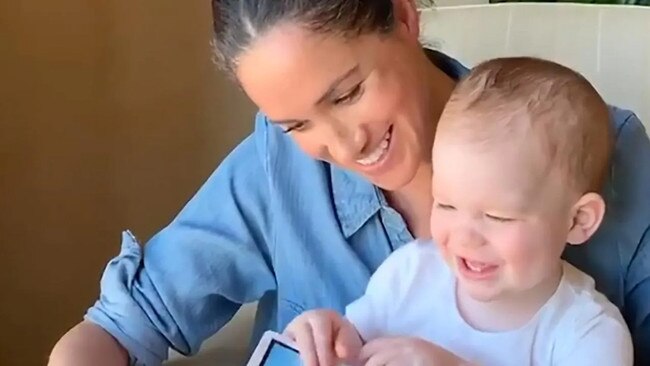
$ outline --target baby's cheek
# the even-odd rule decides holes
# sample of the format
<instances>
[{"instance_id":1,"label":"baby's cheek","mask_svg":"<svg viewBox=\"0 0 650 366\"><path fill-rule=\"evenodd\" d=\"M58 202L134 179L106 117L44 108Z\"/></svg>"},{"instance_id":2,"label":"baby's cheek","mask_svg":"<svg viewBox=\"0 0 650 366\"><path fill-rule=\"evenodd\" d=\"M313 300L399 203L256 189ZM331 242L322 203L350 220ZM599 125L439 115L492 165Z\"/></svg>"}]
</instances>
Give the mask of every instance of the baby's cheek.
<instances>
[{"instance_id":1,"label":"baby's cheek","mask_svg":"<svg viewBox=\"0 0 650 366\"><path fill-rule=\"evenodd\" d=\"M447 252L447 253L442 254L445 256L443 257L446 263L450 268L455 269L457 264L455 258L452 254Z\"/></svg>"},{"instance_id":2,"label":"baby's cheek","mask_svg":"<svg viewBox=\"0 0 650 366\"><path fill-rule=\"evenodd\" d=\"M448 230L444 224L443 220L437 217L436 210L432 210L430 220L430 233L432 238L434 242L441 247L446 246L445 244L447 241L448 234Z\"/></svg>"},{"instance_id":3,"label":"baby's cheek","mask_svg":"<svg viewBox=\"0 0 650 366\"><path fill-rule=\"evenodd\" d=\"M453 267L454 261L454 256L449 247L447 238L444 236L439 234L435 235L432 232L432 236L434 243L432 244L437 246L439 250L447 264Z\"/></svg>"},{"instance_id":4,"label":"baby's cheek","mask_svg":"<svg viewBox=\"0 0 650 366\"><path fill-rule=\"evenodd\" d=\"M508 236L501 238L500 252L501 256L512 268L518 272L528 272L534 268L536 259L540 253L539 242L536 240L525 235L515 232Z\"/></svg>"}]
</instances>

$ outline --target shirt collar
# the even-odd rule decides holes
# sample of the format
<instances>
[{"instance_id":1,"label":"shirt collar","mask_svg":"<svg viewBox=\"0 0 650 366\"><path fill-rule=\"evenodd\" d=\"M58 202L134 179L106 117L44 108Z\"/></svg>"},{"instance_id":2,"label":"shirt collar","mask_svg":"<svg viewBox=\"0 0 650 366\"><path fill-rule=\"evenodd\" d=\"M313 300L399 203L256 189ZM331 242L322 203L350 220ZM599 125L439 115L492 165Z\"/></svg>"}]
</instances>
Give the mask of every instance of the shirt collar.
<instances>
[{"instance_id":1,"label":"shirt collar","mask_svg":"<svg viewBox=\"0 0 650 366\"><path fill-rule=\"evenodd\" d=\"M330 164L333 200L337 215L344 235L347 239L362 227L386 202L385 198L380 190L366 179L355 173ZM437 67L454 80L458 80L466 75L470 70L456 60L438 51L425 49L428 57Z\"/></svg>"},{"instance_id":2,"label":"shirt collar","mask_svg":"<svg viewBox=\"0 0 650 366\"><path fill-rule=\"evenodd\" d=\"M380 209L381 205L380 196L381 192L371 183L367 180L353 172L346 170L334 165L330 165L332 188L334 204L340 225L344 235L347 239L353 234L372 216Z\"/></svg>"}]
</instances>

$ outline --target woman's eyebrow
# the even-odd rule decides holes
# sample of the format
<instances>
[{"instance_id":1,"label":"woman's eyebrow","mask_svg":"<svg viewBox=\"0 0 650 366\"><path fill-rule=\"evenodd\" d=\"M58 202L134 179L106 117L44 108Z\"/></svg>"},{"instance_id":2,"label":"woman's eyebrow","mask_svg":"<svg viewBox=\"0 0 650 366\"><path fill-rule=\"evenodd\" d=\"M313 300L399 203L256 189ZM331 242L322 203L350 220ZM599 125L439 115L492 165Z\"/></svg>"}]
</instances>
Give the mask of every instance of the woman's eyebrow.
<instances>
[{"instance_id":1,"label":"woman's eyebrow","mask_svg":"<svg viewBox=\"0 0 650 366\"><path fill-rule=\"evenodd\" d=\"M329 99L343 81L344 81L352 75L359 72L359 64L357 64L351 68L347 71L334 80L330 85L326 92L316 101L315 105L321 104L325 100Z\"/></svg>"},{"instance_id":2,"label":"woman's eyebrow","mask_svg":"<svg viewBox=\"0 0 650 366\"><path fill-rule=\"evenodd\" d=\"M359 64L357 64L351 68L347 71L335 79L330 85L327 90L314 104L318 105L329 99L343 81L344 81L354 74L359 72L360 68ZM276 124L283 125L287 125L299 123L303 123L308 122L308 120L292 119L278 120L270 119Z\"/></svg>"}]
</instances>

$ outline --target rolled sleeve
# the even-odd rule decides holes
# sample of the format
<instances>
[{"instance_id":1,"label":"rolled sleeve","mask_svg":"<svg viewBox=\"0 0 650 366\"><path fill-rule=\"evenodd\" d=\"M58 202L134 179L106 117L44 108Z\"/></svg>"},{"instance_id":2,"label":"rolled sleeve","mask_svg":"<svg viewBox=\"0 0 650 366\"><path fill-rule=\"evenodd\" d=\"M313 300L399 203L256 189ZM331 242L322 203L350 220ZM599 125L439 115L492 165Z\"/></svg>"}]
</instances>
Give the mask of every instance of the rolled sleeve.
<instances>
[{"instance_id":1,"label":"rolled sleeve","mask_svg":"<svg viewBox=\"0 0 650 366\"><path fill-rule=\"evenodd\" d=\"M267 293L276 289L276 281L273 273L270 244L273 236L270 223L268 181L264 179L265 165L265 149L258 145L265 141L263 134L256 133L245 140L230 154L173 221L142 247L129 232L123 233L120 254L108 263L102 278L100 299L87 312L86 319L99 325L115 337L130 354L132 364L159 365L166 359L170 347L185 355L196 354L204 340L213 335L232 318L242 304L258 300Z\"/></svg>"},{"instance_id":2,"label":"rolled sleeve","mask_svg":"<svg viewBox=\"0 0 650 366\"><path fill-rule=\"evenodd\" d=\"M121 250L119 255L108 263L101 280L101 294L95 305L88 310L85 319L97 324L107 331L118 340L120 344L128 350L132 364L157 365L167 358L169 344L159 331L152 324L146 312L135 299L134 292L139 292L143 286L134 286L138 272L142 265L142 251L135 239L129 232L123 232ZM146 294L140 294L137 298L146 298Z\"/></svg>"}]
</instances>

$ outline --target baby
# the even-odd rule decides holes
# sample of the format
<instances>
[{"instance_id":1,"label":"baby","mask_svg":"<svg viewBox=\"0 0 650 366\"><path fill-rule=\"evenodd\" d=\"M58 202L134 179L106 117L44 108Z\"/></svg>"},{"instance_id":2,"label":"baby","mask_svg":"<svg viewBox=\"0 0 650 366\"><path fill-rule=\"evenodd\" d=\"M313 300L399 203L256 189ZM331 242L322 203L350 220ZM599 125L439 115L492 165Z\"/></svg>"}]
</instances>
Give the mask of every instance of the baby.
<instances>
[{"instance_id":1,"label":"baby","mask_svg":"<svg viewBox=\"0 0 650 366\"><path fill-rule=\"evenodd\" d=\"M397 249L374 273L363 296L347 307L345 318L329 310L314 310L300 315L288 327L286 333L297 341L304 361L309 365L329 365L341 360L372 365L564 365L633 365L631 337L619 310L594 288L593 279L560 258L566 245L583 245L597 230L605 213L605 202L600 193L609 170L613 139L607 106L588 81L570 69L551 62L530 58L501 58L482 63L457 85L438 123L432 155L432 187L431 240L419 240Z\"/></svg>"}]
</instances>

